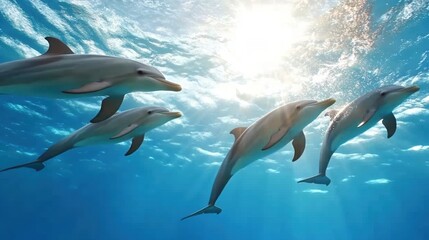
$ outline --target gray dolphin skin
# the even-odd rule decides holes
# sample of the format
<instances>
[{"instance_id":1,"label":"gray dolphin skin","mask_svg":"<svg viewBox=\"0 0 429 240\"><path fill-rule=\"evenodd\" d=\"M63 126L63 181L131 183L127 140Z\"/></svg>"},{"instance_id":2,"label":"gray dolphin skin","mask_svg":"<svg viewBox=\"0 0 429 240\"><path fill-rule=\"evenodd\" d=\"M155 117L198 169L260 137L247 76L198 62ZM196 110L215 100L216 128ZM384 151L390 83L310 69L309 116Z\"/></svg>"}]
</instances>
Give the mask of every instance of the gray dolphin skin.
<instances>
[{"instance_id":1,"label":"gray dolphin skin","mask_svg":"<svg viewBox=\"0 0 429 240\"><path fill-rule=\"evenodd\" d=\"M339 111L333 110L325 115L331 116L331 122L325 135L321 150L319 164L319 174L310 178L297 181L303 182L329 185L331 181L326 175L326 171L331 157L336 150L343 144L349 140L363 133L372 127L381 120L387 131L388 139L394 135L397 126L395 117L392 112L394 108L399 105L411 95L420 89L416 86L407 87L397 86L387 86L379 88L364 95L355 100Z\"/></svg>"},{"instance_id":2,"label":"gray dolphin skin","mask_svg":"<svg viewBox=\"0 0 429 240\"><path fill-rule=\"evenodd\" d=\"M37 172L44 168L44 162L52 158L73 148L93 145L118 143L132 139L132 143L125 155L125 157L135 152L143 142L145 133L155 128L160 126L169 121L181 116L180 112L171 112L164 108L158 107L142 107L136 108L116 114L110 118L102 122L96 123L91 123L79 129L65 138L53 145L34 161L29 163L7 168L0 171L0 172L23 167L34 168Z\"/></svg>"},{"instance_id":3,"label":"gray dolphin skin","mask_svg":"<svg viewBox=\"0 0 429 240\"><path fill-rule=\"evenodd\" d=\"M280 149L293 140L292 142L295 152L293 159L295 162L302 154L305 147L305 137L302 130L309 124L316 119L318 115L328 107L335 103L335 99L327 99L319 102L312 100L297 101L281 106L262 117L247 128L243 127L234 128L231 132L235 137L235 141L223 162L218 172L213 185L209 201L208 206L181 219L183 220L200 214L213 213L219 214L222 210L214 205L226 185L232 176L241 169L253 162L269 155Z\"/></svg>"},{"instance_id":4,"label":"gray dolphin skin","mask_svg":"<svg viewBox=\"0 0 429 240\"><path fill-rule=\"evenodd\" d=\"M102 101L100 112L90 121L94 123L102 121L113 115L119 108L122 103L125 94L140 91L144 92L161 90L174 91L181 91L181 85L167 81L161 72L155 68L132 60L122 58L100 55L74 54L72 50L65 44L56 38L50 37L45 37L49 44L49 48L45 54L36 57L0 64L0 94L7 94L54 98L70 98L96 96L109 96Z\"/></svg>"}]
</instances>

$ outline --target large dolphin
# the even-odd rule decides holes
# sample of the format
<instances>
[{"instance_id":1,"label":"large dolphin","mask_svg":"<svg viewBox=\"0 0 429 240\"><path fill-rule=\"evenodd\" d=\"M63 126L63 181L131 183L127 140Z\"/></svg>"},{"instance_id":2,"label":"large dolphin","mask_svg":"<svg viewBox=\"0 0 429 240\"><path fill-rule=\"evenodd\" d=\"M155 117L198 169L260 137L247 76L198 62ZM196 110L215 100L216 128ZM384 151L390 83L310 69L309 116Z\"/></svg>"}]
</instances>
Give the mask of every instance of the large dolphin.
<instances>
[{"instance_id":1,"label":"large dolphin","mask_svg":"<svg viewBox=\"0 0 429 240\"><path fill-rule=\"evenodd\" d=\"M212 188L208 206L192 214L181 219L183 220L190 217L202 214L211 213L220 213L222 210L214 205L226 185L232 176L241 169L255 161L271 154L283 147L288 143L293 140L292 142L295 152L293 159L295 162L302 154L305 147L305 137L302 130L316 118L323 111L336 101L333 99L327 99L319 102L312 100L306 100L293 102L279 107L259 119L247 128L243 127L234 128L231 132L235 137L235 141L223 162L218 172Z\"/></svg>"},{"instance_id":2,"label":"large dolphin","mask_svg":"<svg viewBox=\"0 0 429 240\"><path fill-rule=\"evenodd\" d=\"M38 171L44 169L44 162L60 154L73 148L92 145L117 143L132 139L132 144L125 156L132 154L140 147L144 139L145 133L171 120L181 116L180 112L171 112L164 108L158 107L143 107L136 108L116 114L110 118L102 122L96 123L91 123L79 129L50 147L34 161L29 163L7 168L0 171L1 172L13 169L24 167L32 168Z\"/></svg>"},{"instance_id":3,"label":"large dolphin","mask_svg":"<svg viewBox=\"0 0 429 240\"><path fill-rule=\"evenodd\" d=\"M0 94L9 94L55 98L70 98L90 96L109 96L102 101L101 111L90 121L94 123L102 121L113 115L119 108L122 103L125 94L132 92L141 91L145 92L158 90L181 91L181 85L167 81L161 72L155 68L135 61L122 58L100 55L74 54L72 50L65 44L56 38L50 37L45 37L49 44L49 48L45 54L36 57L0 64Z\"/></svg>"},{"instance_id":4,"label":"large dolphin","mask_svg":"<svg viewBox=\"0 0 429 240\"><path fill-rule=\"evenodd\" d=\"M387 131L388 139L394 135L397 126L395 117L392 112L394 108L399 105L412 94L420 89L416 86L407 87L397 86L385 86L372 91L358 98L339 111L333 110L326 114L331 117L331 122L325 135L321 150L319 164L319 174L313 177L298 181L303 182L329 185L331 180L326 175L326 171L331 157L336 150L343 144L349 140L361 134L369 129L381 120Z\"/></svg>"}]
</instances>

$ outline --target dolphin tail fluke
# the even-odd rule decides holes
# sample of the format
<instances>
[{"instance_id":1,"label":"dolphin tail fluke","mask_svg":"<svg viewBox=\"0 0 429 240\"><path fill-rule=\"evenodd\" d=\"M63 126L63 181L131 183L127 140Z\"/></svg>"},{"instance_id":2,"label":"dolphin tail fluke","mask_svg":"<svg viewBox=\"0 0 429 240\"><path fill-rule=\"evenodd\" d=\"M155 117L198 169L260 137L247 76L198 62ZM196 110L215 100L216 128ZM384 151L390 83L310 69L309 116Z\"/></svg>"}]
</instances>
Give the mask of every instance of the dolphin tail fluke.
<instances>
[{"instance_id":1,"label":"dolphin tail fluke","mask_svg":"<svg viewBox=\"0 0 429 240\"><path fill-rule=\"evenodd\" d=\"M2 172L6 171L23 167L31 168L37 171L43 170L42 169L46 166L42 163L44 162L37 161L33 161L35 162L32 162L15 166L7 168L4 169L0 171L1 172Z\"/></svg>"},{"instance_id":2,"label":"dolphin tail fluke","mask_svg":"<svg viewBox=\"0 0 429 240\"><path fill-rule=\"evenodd\" d=\"M324 174L318 174L318 175L305 179L298 181L298 183L304 182L309 183L321 184L325 184L327 187L330 184L331 180Z\"/></svg>"},{"instance_id":3,"label":"dolphin tail fluke","mask_svg":"<svg viewBox=\"0 0 429 240\"><path fill-rule=\"evenodd\" d=\"M214 213L219 214L223 210L213 205L210 205L206 207L187 216L182 218L181 220L184 220L188 218L203 214Z\"/></svg>"}]
</instances>

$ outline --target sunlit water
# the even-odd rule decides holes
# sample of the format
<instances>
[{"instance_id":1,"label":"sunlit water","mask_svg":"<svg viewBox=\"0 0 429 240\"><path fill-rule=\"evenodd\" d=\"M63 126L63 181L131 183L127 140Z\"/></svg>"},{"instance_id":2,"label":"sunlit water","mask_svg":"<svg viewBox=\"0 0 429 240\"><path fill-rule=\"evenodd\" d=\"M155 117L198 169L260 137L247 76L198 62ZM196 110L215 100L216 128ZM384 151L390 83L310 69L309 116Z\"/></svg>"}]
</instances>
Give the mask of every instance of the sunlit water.
<instances>
[{"instance_id":1,"label":"sunlit water","mask_svg":"<svg viewBox=\"0 0 429 240\"><path fill-rule=\"evenodd\" d=\"M0 0L0 61L4 62L36 56L46 51L45 36L54 36L63 40L77 53L93 53L125 57L153 65L162 71L170 81L180 83L184 90L180 92L135 93L127 95L121 110L144 105L154 105L181 111L184 116L146 134L144 145L133 156L123 157L130 143L74 149L47 162L47 167L39 173L27 168L0 173L0 239L429 239L429 192L426 186L429 180L429 129L428 125L429 107L429 2L425 0L395 1L224 1L43 1L39 0L25 1ZM388 84L419 85L421 90L394 111L398 122L398 130L391 139L387 139L384 127L380 124L341 147L333 157L328 171L332 182L328 187L301 183L296 184L297 179L316 174L321 141L329 120L321 116L304 130L307 137L307 148L299 161L292 163L292 149L290 145L274 155L256 162L236 174L226 187L217 204L224 211L219 215L206 215L180 221L182 217L206 205L215 175L233 140L230 130L239 126L247 126L264 114L285 102L302 99L337 98L334 108L340 108L357 97L377 87ZM50 145L87 123L98 110L101 98L88 98L73 100L56 100L1 95L1 168L32 161Z\"/></svg>"}]
</instances>

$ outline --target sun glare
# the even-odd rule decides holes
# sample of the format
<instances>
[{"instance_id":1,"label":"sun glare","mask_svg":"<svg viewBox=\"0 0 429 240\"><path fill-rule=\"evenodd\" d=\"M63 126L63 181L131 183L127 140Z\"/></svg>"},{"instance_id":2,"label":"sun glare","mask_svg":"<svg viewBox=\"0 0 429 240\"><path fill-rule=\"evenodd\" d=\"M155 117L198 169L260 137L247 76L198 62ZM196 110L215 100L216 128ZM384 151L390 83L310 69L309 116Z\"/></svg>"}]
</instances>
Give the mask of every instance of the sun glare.
<instances>
[{"instance_id":1,"label":"sun glare","mask_svg":"<svg viewBox=\"0 0 429 240\"><path fill-rule=\"evenodd\" d=\"M249 8L241 8L237 13L235 22L235 26L231 34L224 57L233 69L244 76L252 76L264 73L267 73L278 70L283 59L294 44L302 38L305 30L305 24L296 20L292 15L290 5L256 5Z\"/></svg>"}]
</instances>

